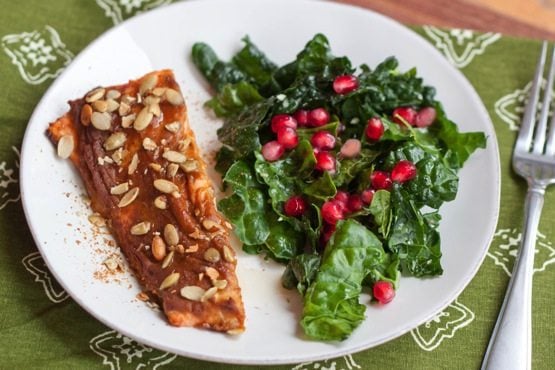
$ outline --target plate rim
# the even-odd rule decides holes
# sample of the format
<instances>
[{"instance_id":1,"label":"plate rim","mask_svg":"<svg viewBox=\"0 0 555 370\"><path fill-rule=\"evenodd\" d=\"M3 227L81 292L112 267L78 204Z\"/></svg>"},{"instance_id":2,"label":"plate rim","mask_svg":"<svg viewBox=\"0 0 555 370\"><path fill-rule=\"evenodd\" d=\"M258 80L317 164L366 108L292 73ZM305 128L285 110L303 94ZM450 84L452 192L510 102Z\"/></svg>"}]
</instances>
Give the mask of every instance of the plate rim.
<instances>
[{"instance_id":1,"label":"plate rim","mask_svg":"<svg viewBox=\"0 0 555 370\"><path fill-rule=\"evenodd\" d=\"M24 135L21 148L20 171L20 187L21 199L25 217L35 244L50 272L57 281L78 305L104 325L136 341L161 350L196 359L230 364L249 365L276 365L293 364L309 361L317 361L359 352L370 349L395 339L428 321L444 309L459 296L475 277L485 258L494 236L499 217L501 194L501 169L500 156L496 131L490 116L482 100L474 87L459 69L449 63L445 57L425 38L410 28L395 20L375 11L354 5L333 2L314 0L286 0L290 3L309 3L313 6L319 2L318 6L326 6L330 8L349 8L354 11L368 13L395 28L402 29L411 40L419 43L418 48L424 48L440 57L442 64L446 65L452 75L458 83L466 86L466 92L470 94L470 98L477 103L475 107L483 118L489 129L487 145L491 146L496 174L494 208L488 232L488 236L483 239L487 241L480 258L476 262L469 276L457 289L452 291L449 298L436 305L437 309L427 315L415 325L405 325L394 334L381 339L351 347L343 348L336 347L331 355L324 355L286 359L281 357L269 358L263 361L247 359L212 356L184 351L179 352L142 337L137 336L125 328L121 328L83 303L78 294L69 289L53 267L35 229L30 222L31 211L27 196L28 176L32 177L31 173L26 173L27 163L26 159L28 151L31 123L37 120L37 116L42 107L63 82L65 75L87 55L88 51L108 38L114 33L124 30L130 25L141 22L156 13L168 11L168 9L192 6L195 4L224 2L227 0L189 0L159 7L142 13L124 21L110 28L99 35L77 54L71 62L48 88L39 101L29 119ZM237 3L247 4L256 1L277 4L276 0L236 0Z\"/></svg>"}]
</instances>

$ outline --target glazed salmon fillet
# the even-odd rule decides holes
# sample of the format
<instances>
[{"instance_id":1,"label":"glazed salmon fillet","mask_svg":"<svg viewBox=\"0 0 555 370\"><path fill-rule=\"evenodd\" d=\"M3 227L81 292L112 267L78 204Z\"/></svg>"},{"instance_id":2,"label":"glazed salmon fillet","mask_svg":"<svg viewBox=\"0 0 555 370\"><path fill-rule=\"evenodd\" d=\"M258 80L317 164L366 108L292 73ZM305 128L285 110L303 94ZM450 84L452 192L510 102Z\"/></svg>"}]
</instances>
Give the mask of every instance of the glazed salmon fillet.
<instances>
[{"instance_id":1,"label":"glazed salmon fillet","mask_svg":"<svg viewBox=\"0 0 555 370\"><path fill-rule=\"evenodd\" d=\"M177 326L192 326L235 334L244 331L245 312L236 273L236 256L229 239L230 225L221 217L216 208L213 190L192 131L189 124L186 105L171 70L154 71L124 85L95 88L80 99L69 101L70 111L49 125L47 134L57 148L59 157L70 159L78 170L91 200L91 209L106 219L111 232L146 293L161 306L170 324Z\"/></svg>"}]
</instances>

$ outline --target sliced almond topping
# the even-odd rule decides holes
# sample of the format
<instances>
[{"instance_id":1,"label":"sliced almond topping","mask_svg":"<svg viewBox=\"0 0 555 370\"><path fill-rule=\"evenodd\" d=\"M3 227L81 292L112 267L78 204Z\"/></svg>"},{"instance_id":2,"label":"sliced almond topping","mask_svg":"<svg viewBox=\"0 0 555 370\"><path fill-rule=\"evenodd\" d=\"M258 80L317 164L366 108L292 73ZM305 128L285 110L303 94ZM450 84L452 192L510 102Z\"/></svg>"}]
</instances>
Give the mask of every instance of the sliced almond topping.
<instances>
[{"instance_id":1,"label":"sliced almond topping","mask_svg":"<svg viewBox=\"0 0 555 370\"><path fill-rule=\"evenodd\" d=\"M93 109L97 111L102 113L107 111L108 105L106 101L104 100L99 100L92 102L92 105Z\"/></svg>"},{"instance_id":2,"label":"sliced almond topping","mask_svg":"<svg viewBox=\"0 0 555 370\"><path fill-rule=\"evenodd\" d=\"M127 138L125 133L121 132L116 132L112 134L105 140L105 141L103 145L105 149L105 150L109 151L117 149L121 147L125 144Z\"/></svg>"},{"instance_id":3,"label":"sliced almond topping","mask_svg":"<svg viewBox=\"0 0 555 370\"><path fill-rule=\"evenodd\" d=\"M228 283L227 280L221 279L217 280L214 280L213 282L214 288L215 286L218 290L222 290L226 288Z\"/></svg>"},{"instance_id":4,"label":"sliced almond topping","mask_svg":"<svg viewBox=\"0 0 555 370\"><path fill-rule=\"evenodd\" d=\"M166 93L167 88L161 87L157 87L152 90L152 94L155 96L160 97Z\"/></svg>"},{"instance_id":5,"label":"sliced almond topping","mask_svg":"<svg viewBox=\"0 0 555 370\"><path fill-rule=\"evenodd\" d=\"M156 163L150 163L148 166L153 170L159 173L162 171L162 166L160 164Z\"/></svg>"},{"instance_id":6,"label":"sliced almond topping","mask_svg":"<svg viewBox=\"0 0 555 370\"><path fill-rule=\"evenodd\" d=\"M88 217L89 222L95 226L99 227L103 227L106 226L106 220L97 213L94 213Z\"/></svg>"},{"instance_id":7,"label":"sliced almond topping","mask_svg":"<svg viewBox=\"0 0 555 370\"><path fill-rule=\"evenodd\" d=\"M93 111L92 107L88 104L84 104L81 110L80 116L80 120L83 125L85 126L89 126L91 122L91 118Z\"/></svg>"},{"instance_id":8,"label":"sliced almond topping","mask_svg":"<svg viewBox=\"0 0 555 370\"><path fill-rule=\"evenodd\" d=\"M153 114L149 111L148 107L144 107L139 113L136 118L133 124L134 129L138 131L141 131L145 129L149 125L153 118Z\"/></svg>"},{"instance_id":9,"label":"sliced almond topping","mask_svg":"<svg viewBox=\"0 0 555 370\"><path fill-rule=\"evenodd\" d=\"M184 163L180 164L180 168L186 173L193 172L197 170L198 170L198 162L195 160L188 160Z\"/></svg>"},{"instance_id":10,"label":"sliced almond topping","mask_svg":"<svg viewBox=\"0 0 555 370\"><path fill-rule=\"evenodd\" d=\"M119 103L113 99L109 99L105 101L107 106L106 108L108 112L113 112L119 109Z\"/></svg>"},{"instance_id":11,"label":"sliced almond topping","mask_svg":"<svg viewBox=\"0 0 555 370\"><path fill-rule=\"evenodd\" d=\"M200 302L205 302L211 298L217 293L218 289L219 288L213 287L212 287L207 290L206 291L201 298Z\"/></svg>"},{"instance_id":12,"label":"sliced almond topping","mask_svg":"<svg viewBox=\"0 0 555 370\"><path fill-rule=\"evenodd\" d=\"M133 174L136 170L138 166L139 162L138 154L136 153L135 153L132 158L128 167L128 173L129 175Z\"/></svg>"},{"instance_id":13,"label":"sliced almond topping","mask_svg":"<svg viewBox=\"0 0 555 370\"><path fill-rule=\"evenodd\" d=\"M157 147L157 146L156 142L152 139L148 137L145 137L143 140L142 145L144 149L148 151L152 151L156 149Z\"/></svg>"},{"instance_id":14,"label":"sliced almond topping","mask_svg":"<svg viewBox=\"0 0 555 370\"><path fill-rule=\"evenodd\" d=\"M130 230L131 234L134 235L144 235L148 233L150 229L151 225L151 223L147 221L145 222L141 222L132 226Z\"/></svg>"},{"instance_id":15,"label":"sliced almond topping","mask_svg":"<svg viewBox=\"0 0 555 370\"><path fill-rule=\"evenodd\" d=\"M108 90L106 93L106 98L109 99L118 99L121 95L121 93L117 90L111 89L113 90Z\"/></svg>"},{"instance_id":16,"label":"sliced almond topping","mask_svg":"<svg viewBox=\"0 0 555 370\"><path fill-rule=\"evenodd\" d=\"M146 76L141 83L139 90L139 93L142 94L154 88L158 82L158 76L155 74L151 74L147 76Z\"/></svg>"},{"instance_id":17,"label":"sliced almond topping","mask_svg":"<svg viewBox=\"0 0 555 370\"><path fill-rule=\"evenodd\" d=\"M235 262L235 258L234 254L231 249L227 246L223 246L223 249L224 259L229 262Z\"/></svg>"},{"instance_id":18,"label":"sliced almond topping","mask_svg":"<svg viewBox=\"0 0 555 370\"><path fill-rule=\"evenodd\" d=\"M159 209L163 209L163 210L167 208L167 200L166 196L162 195L157 197L156 197L154 201L154 205Z\"/></svg>"},{"instance_id":19,"label":"sliced almond topping","mask_svg":"<svg viewBox=\"0 0 555 370\"><path fill-rule=\"evenodd\" d=\"M207 237L200 232L201 231L197 229L190 233L189 236L190 237L194 239L207 239Z\"/></svg>"},{"instance_id":20,"label":"sliced almond topping","mask_svg":"<svg viewBox=\"0 0 555 370\"><path fill-rule=\"evenodd\" d=\"M104 96L105 92L105 89L103 88L96 88L88 93L85 98L85 101L89 103L91 103L100 99Z\"/></svg>"},{"instance_id":21,"label":"sliced almond topping","mask_svg":"<svg viewBox=\"0 0 555 370\"><path fill-rule=\"evenodd\" d=\"M115 151L114 152L111 157L116 163L116 164L121 165L124 157L127 153L127 151L120 147L120 148Z\"/></svg>"},{"instance_id":22,"label":"sliced almond topping","mask_svg":"<svg viewBox=\"0 0 555 370\"><path fill-rule=\"evenodd\" d=\"M166 224L164 228L164 238L165 240L168 245L177 245L179 242L179 235L176 227L172 224Z\"/></svg>"},{"instance_id":23,"label":"sliced almond topping","mask_svg":"<svg viewBox=\"0 0 555 370\"><path fill-rule=\"evenodd\" d=\"M214 281L219 277L219 273L215 268L211 267L206 267L205 270L206 275L212 280L210 281Z\"/></svg>"},{"instance_id":24,"label":"sliced almond topping","mask_svg":"<svg viewBox=\"0 0 555 370\"><path fill-rule=\"evenodd\" d=\"M177 133L178 132L180 128L180 124L178 121L174 121L174 122L166 124L165 127L166 130L173 133Z\"/></svg>"},{"instance_id":25,"label":"sliced almond topping","mask_svg":"<svg viewBox=\"0 0 555 370\"><path fill-rule=\"evenodd\" d=\"M125 193L129 190L129 186L128 182L124 182L111 188L109 192L113 195L120 195Z\"/></svg>"},{"instance_id":26,"label":"sliced almond topping","mask_svg":"<svg viewBox=\"0 0 555 370\"><path fill-rule=\"evenodd\" d=\"M212 248L209 248L205 251L203 256L206 261L213 263L215 263L219 261L221 256L220 255L219 251L217 249L210 247Z\"/></svg>"},{"instance_id":27,"label":"sliced almond topping","mask_svg":"<svg viewBox=\"0 0 555 370\"><path fill-rule=\"evenodd\" d=\"M184 286L180 291L181 296L184 298L194 301L200 301L206 292L203 288L196 286Z\"/></svg>"},{"instance_id":28,"label":"sliced almond topping","mask_svg":"<svg viewBox=\"0 0 555 370\"><path fill-rule=\"evenodd\" d=\"M121 102L126 104L131 105L134 103L135 103L136 99L134 96L127 95L123 95L121 99Z\"/></svg>"},{"instance_id":29,"label":"sliced almond topping","mask_svg":"<svg viewBox=\"0 0 555 370\"><path fill-rule=\"evenodd\" d=\"M108 270L112 271L116 271L119 265L118 261L112 256L113 257L109 257L103 261L103 264L106 266Z\"/></svg>"},{"instance_id":30,"label":"sliced almond topping","mask_svg":"<svg viewBox=\"0 0 555 370\"><path fill-rule=\"evenodd\" d=\"M131 109L130 105L122 101L119 106L118 111L118 112L120 116L124 116L128 114L129 113Z\"/></svg>"},{"instance_id":31,"label":"sliced almond topping","mask_svg":"<svg viewBox=\"0 0 555 370\"><path fill-rule=\"evenodd\" d=\"M184 103L184 100L182 94L177 91L173 89L168 88L165 93L165 96L168 102L173 105L179 105Z\"/></svg>"},{"instance_id":32,"label":"sliced almond topping","mask_svg":"<svg viewBox=\"0 0 555 370\"><path fill-rule=\"evenodd\" d=\"M144 98L144 104L147 105L159 104L161 99L160 98L160 97L150 95Z\"/></svg>"},{"instance_id":33,"label":"sliced almond topping","mask_svg":"<svg viewBox=\"0 0 555 370\"><path fill-rule=\"evenodd\" d=\"M196 244L189 246L185 251L185 253L193 253L197 252L199 248L197 244Z\"/></svg>"},{"instance_id":34,"label":"sliced almond topping","mask_svg":"<svg viewBox=\"0 0 555 370\"><path fill-rule=\"evenodd\" d=\"M185 153L188 148L189 147L191 142L191 138L187 137L179 142L178 150L183 153Z\"/></svg>"},{"instance_id":35,"label":"sliced almond topping","mask_svg":"<svg viewBox=\"0 0 555 370\"><path fill-rule=\"evenodd\" d=\"M156 189L162 192L167 194L171 194L179 191L179 188L172 182L168 180L162 179L157 179L156 181L155 179L153 184Z\"/></svg>"},{"instance_id":36,"label":"sliced almond topping","mask_svg":"<svg viewBox=\"0 0 555 370\"><path fill-rule=\"evenodd\" d=\"M148 109L148 111L154 115L154 116L159 117L161 114L161 110L159 104L155 103L157 104L151 104L147 105Z\"/></svg>"},{"instance_id":37,"label":"sliced almond topping","mask_svg":"<svg viewBox=\"0 0 555 370\"><path fill-rule=\"evenodd\" d=\"M173 258L175 253L172 249L166 256L163 261L162 264L162 268L164 269L168 267L173 261Z\"/></svg>"},{"instance_id":38,"label":"sliced almond topping","mask_svg":"<svg viewBox=\"0 0 555 370\"><path fill-rule=\"evenodd\" d=\"M207 231L213 229L211 228L216 228L220 229L221 227L218 223L210 219L204 219L202 222L203 227L207 230Z\"/></svg>"},{"instance_id":39,"label":"sliced almond topping","mask_svg":"<svg viewBox=\"0 0 555 370\"><path fill-rule=\"evenodd\" d=\"M129 114L131 115L123 116L121 119L121 124L123 128L128 128L132 126L136 118L136 115L134 114Z\"/></svg>"},{"instance_id":40,"label":"sliced almond topping","mask_svg":"<svg viewBox=\"0 0 555 370\"><path fill-rule=\"evenodd\" d=\"M118 207L122 208L127 206L133 202L137 197L139 193L139 187L135 187L130 190L123 196L118 204Z\"/></svg>"},{"instance_id":41,"label":"sliced almond topping","mask_svg":"<svg viewBox=\"0 0 555 370\"><path fill-rule=\"evenodd\" d=\"M72 153L74 149L74 140L72 135L63 135L58 142L57 147L57 154L60 158L65 159L67 159Z\"/></svg>"},{"instance_id":42,"label":"sliced almond topping","mask_svg":"<svg viewBox=\"0 0 555 370\"><path fill-rule=\"evenodd\" d=\"M166 245L163 240L159 235L155 235L152 242L152 252L154 257L157 261L161 261L165 258L166 254Z\"/></svg>"},{"instance_id":43,"label":"sliced almond topping","mask_svg":"<svg viewBox=\"0 0 555 370\"><path fill-rule=\"evenodd\" d=\"M162 156L167 160L174 163L178 163L178 164L186 162L187 159L185 155L176 151L169 150L165 152L164 152Z\"/></svg>"},{"instance_id":44,"label":"sliced almond topping","mask_svg":"<svg viewBox=\"0 0 555 370\"><path fill-rule=\"evenodd\" d=\"M105 112L104 113L98 112L93 112L91 116L91 122L94 127L99 130L109 130L111 127L111 116L109 113Z\"/></svg>"},{"instance_id":45,"label":"sliced almond topping","mask_svg":"<svg viewBox=\"0 0 555 370\"><path fill-rule=\"evenodd\" d=\"M180 273L176 272L172 272L174 273L169 274L162 282L159 289L162 290L166 289L175 285L178 281L180 277Z\"/></svg>"},{"instance_id":46,"label":"sliced almond topping","mask_svg":"<svg viewBox=\"0 0 555 370\"><path fill-rule=\"evenodd\" d=\"M176 163L172 163L168 165L167 170L167 176L171 178L175 177L179 168L179 167Z\"/></svg>"}]
</instances>

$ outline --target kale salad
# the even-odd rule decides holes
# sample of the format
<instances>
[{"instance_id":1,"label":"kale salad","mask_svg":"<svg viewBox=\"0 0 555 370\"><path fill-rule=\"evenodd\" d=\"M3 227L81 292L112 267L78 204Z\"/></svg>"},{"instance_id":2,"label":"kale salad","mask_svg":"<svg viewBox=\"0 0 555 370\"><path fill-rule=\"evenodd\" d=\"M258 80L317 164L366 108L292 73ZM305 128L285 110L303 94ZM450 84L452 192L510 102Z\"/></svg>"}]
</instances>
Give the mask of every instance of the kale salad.
<instances>
[{"instance_id":1,"label":"kale salad","mask_svg":"<svg viewBox=\"0 0 555 370\"><path fill-rule=\"evenodd\" d=\"M364 65L354 67L348 58L334 56L325 35L316 34L292 62L279 67L245 36L243 47L228 61L221 60L210 46L204 43L196 43L192 50L193 62L216 92L206 104L224 123L217 133L222 146L217 155L216 169L222 174L229 196L219 201L218 208L233 224L245 252L264 255L285 265L282 286L297 290L303 296L302 328L309 338L326 341L345 340L364 319L365 305L359 302L361 291L368 292L374 304L386 304L394 298L400 276L431 277L442 274L438 208L456 197L459 171L474 150L486 147L486 136L480 132L461 133L435 98L435 88L425 85L415 68L401 72L395 57L389 57L374 68Z\"/></svg>"}]
</instances>

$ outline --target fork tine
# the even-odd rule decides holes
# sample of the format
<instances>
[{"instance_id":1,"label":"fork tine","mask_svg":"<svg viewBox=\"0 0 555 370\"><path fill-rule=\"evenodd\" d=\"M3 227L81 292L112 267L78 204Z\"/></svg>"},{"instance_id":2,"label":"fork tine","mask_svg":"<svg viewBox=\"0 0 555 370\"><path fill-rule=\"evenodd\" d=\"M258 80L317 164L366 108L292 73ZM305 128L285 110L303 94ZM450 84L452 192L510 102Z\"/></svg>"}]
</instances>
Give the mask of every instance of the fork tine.
<instances>
[{"instance_id":1,"label":"fork tine","mask_svg":"<svg viewBox=\"0 0 555 370\"><path fill-rule=\"evenodd\" d=\"M546 136L548 115L550 110L552 91L553 82L555 70L555 47L552 52L551 60L551 64L549 69L548 78L544 91L544 97L542 105L541 114L537 125L535 131L533 142L533 153L540 154L544 153L545 140Z\"/></svg>"},{"instance_id":2,"label":"fork tine","mask_svg":"<svg viewBox=\"0 0 555 370\"><path fill-rule=\"evenodd\" d=\"M546 55L547 42L545 40L542 45L540 57L538 61L529 99L525 109L524 117L523 117L516 144L516 149L518 150L529 151L531 145L535 118L542 78Z\"/></svg>"}]
</instances>

